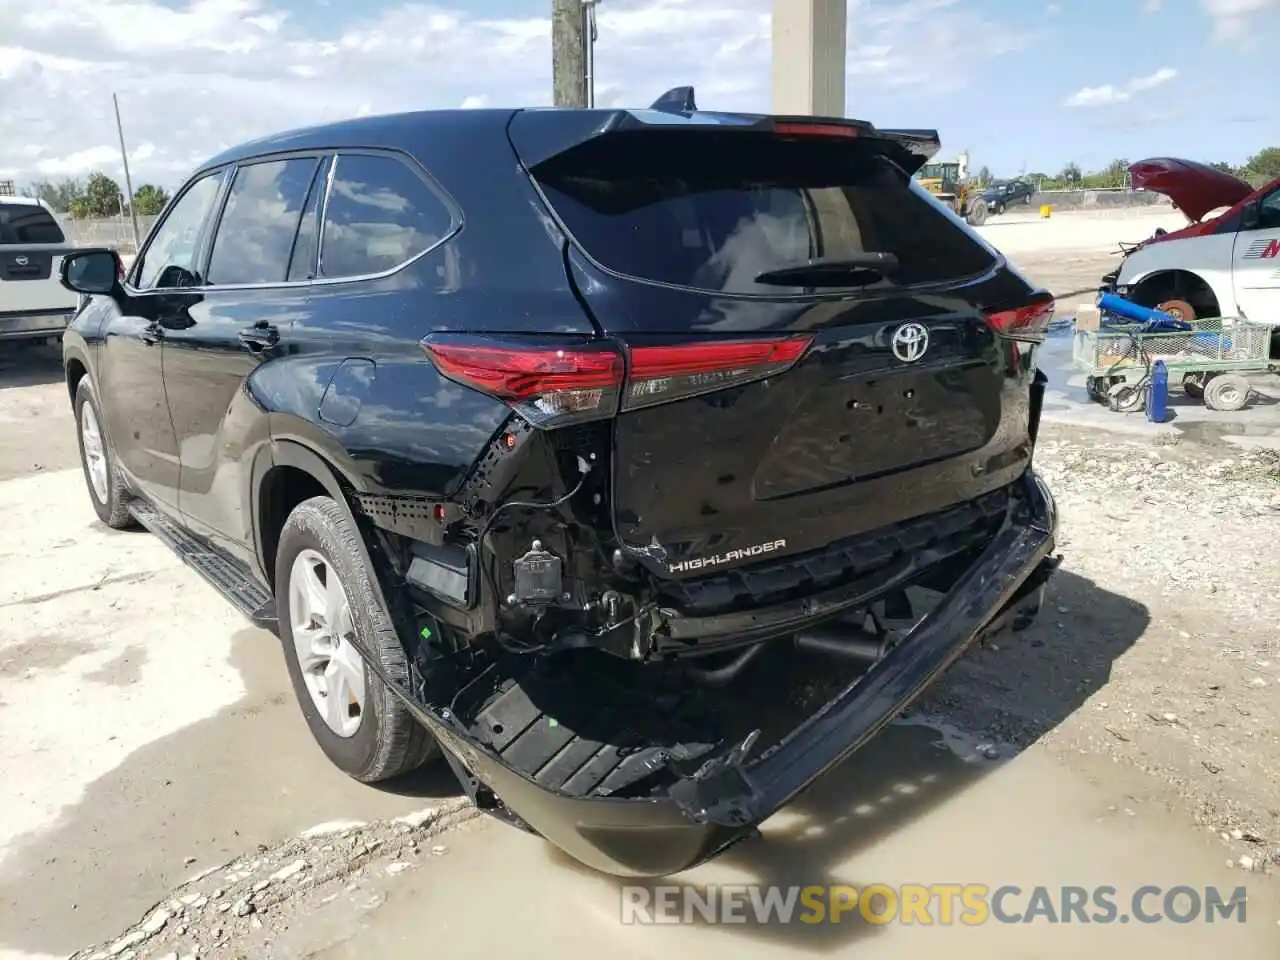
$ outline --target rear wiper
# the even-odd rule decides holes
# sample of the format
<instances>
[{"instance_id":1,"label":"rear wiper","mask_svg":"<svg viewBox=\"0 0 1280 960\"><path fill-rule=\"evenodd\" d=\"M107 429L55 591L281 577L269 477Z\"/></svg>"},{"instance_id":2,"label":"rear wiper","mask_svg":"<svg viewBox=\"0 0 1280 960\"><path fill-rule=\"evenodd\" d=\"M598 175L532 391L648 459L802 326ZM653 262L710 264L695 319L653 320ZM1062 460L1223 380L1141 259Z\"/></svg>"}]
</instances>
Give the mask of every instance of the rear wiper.
<instances>
[{"instance_id":1,"label":"rear wiper","mask_svg":"<svg viewBox=\"0 0 1280 960\"><path fill-rule=\"evenodd\" d=\"M864 285L889 276L898 269L899 261L895 254L887 252L867 252L838 258L818 258L762 272L754 278L758 284L827 286Z\"/></svg>"}]
</instances>

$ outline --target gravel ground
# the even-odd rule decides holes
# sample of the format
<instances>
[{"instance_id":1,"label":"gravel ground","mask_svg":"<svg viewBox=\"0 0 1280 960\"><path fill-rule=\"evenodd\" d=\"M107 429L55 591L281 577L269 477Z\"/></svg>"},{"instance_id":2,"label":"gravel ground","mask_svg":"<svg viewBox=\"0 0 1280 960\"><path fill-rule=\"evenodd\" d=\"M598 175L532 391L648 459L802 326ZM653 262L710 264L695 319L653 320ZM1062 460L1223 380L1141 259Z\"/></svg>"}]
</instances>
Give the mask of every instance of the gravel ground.
<instances>
[{"instance_id":1,"label":"gravel ground","mask_svg":"<svg viewBox=\"0 0 1280 960\"><path fill-rule=\"evenodd\" d=\"M453 801L390 821L368 824L343 820L319 824L292 840L201 871L150 910L132 927L106 943L76 952L70 960L133 960L139 956L172 960L203 957L256 958L272 951L274 941L287 936L294 918L343 898L358 901L364 896L363 908L373 909L380 905L380 894L366 894L363 881L371 875L393 876L414 868L422 858L447 856L448 847L438 839L446 830L459 828L478 814L463 801Z\"/></svg>"},{"instance_id":2,"label":"gravel ground","mask_svg":"<svg viewBox=\"0 0 1280 960\"><path fill-rule=\"evenodd\" d=\"M1277 558L1253 546L1280 529L1280 454L1202 442L1150 441L1048 424L1037 459L1055 490L1061 513L1063 567L1053 582L1045 611L1034 628L977 648L924 697L914 712L989 739L992 755L1012 756L1034 744L1089 777L1106 776L1109 763L1128 765L1134 807L1155 802L1179 815L1190 829L1210 830L1220 838L1223 859L1260 880L1280 863L1280 649L1271 627L1279 614ZM362 910L376 911L397 874L415 869L422 859L449 853L442 831L476 817L463 801L455 801L403 820L368 824L333 823L200 875L141 917L137 926L75 955L75 959L291 956L290 929L339 899Z\"/></svg>"},{"instance_id":3,"label":"gravel ground","mask_svg":"<svg viewBox=\"0 0 1280 960\"><path fill-rule=\"evenodd\" d=\"M1222 836L1225 856L1244 869L1267 871L1280 860L1280 652L1274 626L1280 613L1280 560L1267 543L1280 533L1280 455L1271 450L1243 450L1224 444L1144 440L1049 424L1036 458L1054 490L1061 511L1063 568L1050 587L1049 603L1037 626L1014 640L992 644L964 659L919 707L968 730L989 732L1017 749L1036 741L1070 762L1073 756L1108 758L1150 773L1157 798L1186 809L1190 819Z\"/></svg>"},{"instance_id":4,"label":"gravel ground","mask_svg":"<svg viewBox=\"0 0 1280 960\"><path fill-rule=\"evenodd\" d=\"M914 712L981 738L994 756L1009 757L1034 746L1090 780L1124 784L1132 805L1110 811L1113 816L1136 815L1158 804L1193 831L1211 831L1225 861L1257 883L1280 864L1280 646L1272 627L1280 612L1278 560L1266 541L1280 532L1280 457L1267 450L1246 451L1205 436L1149 439L1046 423L1036 460L1054 487L1062 517L1062 568L1051 584L1045 613L1031 630L975 649L923 698ZM391 889L426 862L449 854L449 831L470 830L487 822L459 800L404 821L329 824L205 872L141 915L137 925L75 955L77 960L207 957L293 957L310 954L297 937L300 929L342 909L372 914ZM1110 254L1073 252L1041 257L1014 254L1021 268L1057 294L1086 288L1117 262ZM49 453L20 432L18 446L40 470ZM1092 298L1088 292L1061 300L1059 315ZM53 392L57 384L41 382L25 388Z\"/></svg>"}]
</instances>

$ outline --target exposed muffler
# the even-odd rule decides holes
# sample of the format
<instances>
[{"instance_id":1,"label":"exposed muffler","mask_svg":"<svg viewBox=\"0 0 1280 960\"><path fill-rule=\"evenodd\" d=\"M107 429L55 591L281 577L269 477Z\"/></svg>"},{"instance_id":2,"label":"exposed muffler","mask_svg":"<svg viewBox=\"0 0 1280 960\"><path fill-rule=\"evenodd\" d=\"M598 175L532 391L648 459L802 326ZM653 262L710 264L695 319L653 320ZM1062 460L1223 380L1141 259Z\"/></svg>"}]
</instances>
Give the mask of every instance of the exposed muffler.
<instances>
[{"instance_id":1,"label":"exposed muffler","mask_svg":"<svg viewBox=\"0 0 1280 960\"><path fill-rule=\"evenodd\" d=\"M870 634L856 625L837 623L800 632L794 636L793 643L798 650L836 657L845 660L870 665L881 659L893 647L893 636L887 633L878 635Z\"/></svg>"},{"instance_id":2,"label":"exposed muffler","mask_svg":"<svg viewBox=\"0 0 1280 960\"><path fill-rule=\"evenodd\" d=\"M866 610L860 620L844 619L829 622L798 632L792 640L798 650L836 657L848 661L869 665L875 663L888 653L897 642L901 634L886 627L874 611ZM895 591L884 598L883 617L892 620L913 620L912 605L905 592Z\"/></svg>"}]
</instances>

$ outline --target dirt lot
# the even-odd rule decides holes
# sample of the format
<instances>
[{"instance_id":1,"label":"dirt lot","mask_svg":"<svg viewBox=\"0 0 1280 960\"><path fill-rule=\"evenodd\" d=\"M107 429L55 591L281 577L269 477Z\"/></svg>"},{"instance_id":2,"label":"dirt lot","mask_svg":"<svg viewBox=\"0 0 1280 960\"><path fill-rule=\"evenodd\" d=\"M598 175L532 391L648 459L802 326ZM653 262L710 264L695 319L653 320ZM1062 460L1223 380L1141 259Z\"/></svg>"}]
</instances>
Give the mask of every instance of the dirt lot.
<instances>
[{"instance_id":1,"label":"dirt lot","mask_svg":"<svg viewBox=\"0 0 1280 960\"><path fill-rule=\"evenodd\" d=\"M841 950L854 939L868 956L899 956L923 945L951 956L1202 955L1226 948L1236 957L1275 957L1280 944L1280 904L1269 872L1280 863L1280 645L1276 633L1278 562L1269 545L1280 531L1280 462L1267 450L1244 450L1203 433L1195 439L1147 438L1047 424L1038 458L1061 502L1065 562L1045 615L1033 630L974 651L900 725L765 828L764 836L685 878L686 882L865 883L945 880L1024 884L1248 886L1250 917L1243 926L984 927L981 931L757 928L746 930L667 928L619 931L617 883L574 869L535 840L470 815L445 779L428 775L392 791L374 791L345 781L322 761L296 713L273 639L248 627L150 537L104 532L91 521L55 352L0 357L0 727L0 958L87 956L399 957L496 949L608 950L622 957ZM1051 290L1083 288L1115 261L1103 254L1014 255Z\"/></svg>"}]
</instances>

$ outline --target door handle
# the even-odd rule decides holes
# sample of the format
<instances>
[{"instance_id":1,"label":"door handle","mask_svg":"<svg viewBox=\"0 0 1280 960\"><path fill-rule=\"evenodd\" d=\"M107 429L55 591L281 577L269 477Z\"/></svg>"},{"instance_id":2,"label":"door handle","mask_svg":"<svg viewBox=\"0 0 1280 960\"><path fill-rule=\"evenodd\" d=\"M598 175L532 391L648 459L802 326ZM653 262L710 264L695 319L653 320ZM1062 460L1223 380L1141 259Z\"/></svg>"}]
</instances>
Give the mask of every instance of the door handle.
<instances>
[{"instance_id":1,"label":"door handle","mask_svg":"<svg viewBox=\"0 0 1280 960\"><path fill-rule=\"evenodd\" d=\"M276 345L279 340L279 332L277 326L264 322L260 322L249 328L240 332L239 337L241 343L254 353L259 353Z\"/></svg>"},{"instance_id":2,"label":"door handle","mask_svg":"<svg viewBox=\"0 0 1280 960\"><path fill-rule=\"evenodd\" d=\"M162 338L162 330L159 324L155 323L151 323L141 331L140 336L141 341L148 346L155 346Z\"/></svg>"}]
</instances>

